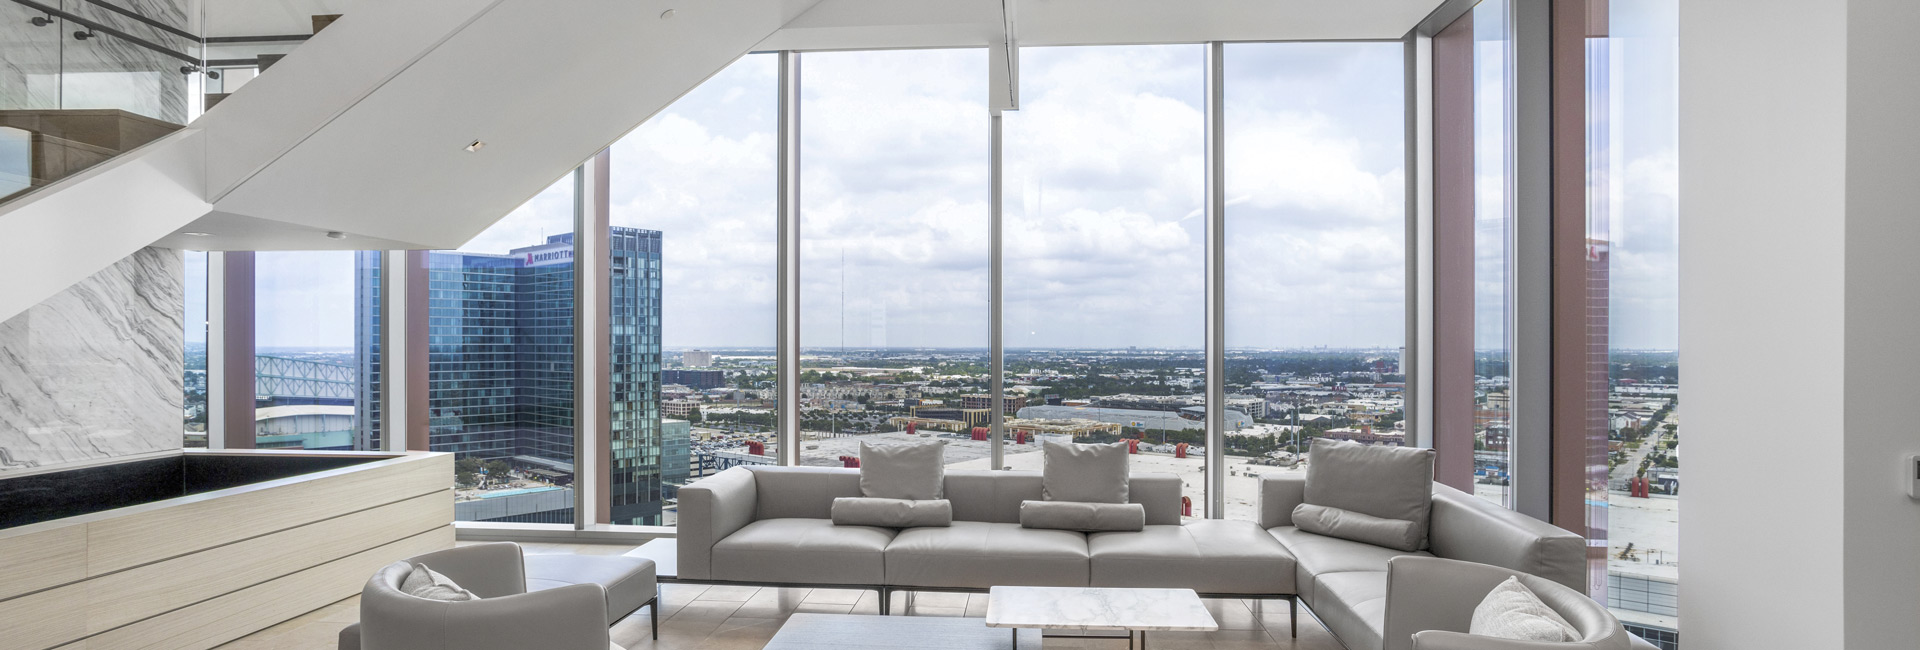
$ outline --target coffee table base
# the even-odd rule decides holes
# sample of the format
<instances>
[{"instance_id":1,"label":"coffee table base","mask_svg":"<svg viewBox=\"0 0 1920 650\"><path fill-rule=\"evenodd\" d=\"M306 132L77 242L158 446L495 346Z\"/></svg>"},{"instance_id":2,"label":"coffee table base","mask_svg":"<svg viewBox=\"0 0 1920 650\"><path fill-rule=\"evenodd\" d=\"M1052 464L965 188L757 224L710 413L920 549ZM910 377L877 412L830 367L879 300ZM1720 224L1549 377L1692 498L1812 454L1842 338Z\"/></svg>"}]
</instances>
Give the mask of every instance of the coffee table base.
<instances>
[{"instance_id":1,"label":"coffee table base","mask_svg":"<svg viewBox=\"0 0 1920 650\"><path fill-rule=\"evenodd\" d=\"M1044 643L1044 638L1091 639L1102 639L1109 640L1115 639L1119 637L1107 635L1082 635L1060 634L1046 635L1044 628L1041 635ZM1128 630L1129 650L1135 648L1134 639L1137 631L1140 650L1147 650L1146 630ZM1011 628L1013 640L1013 650L1019 650L1019 632L1021 628Z\"/></svg>"}]
</instances>

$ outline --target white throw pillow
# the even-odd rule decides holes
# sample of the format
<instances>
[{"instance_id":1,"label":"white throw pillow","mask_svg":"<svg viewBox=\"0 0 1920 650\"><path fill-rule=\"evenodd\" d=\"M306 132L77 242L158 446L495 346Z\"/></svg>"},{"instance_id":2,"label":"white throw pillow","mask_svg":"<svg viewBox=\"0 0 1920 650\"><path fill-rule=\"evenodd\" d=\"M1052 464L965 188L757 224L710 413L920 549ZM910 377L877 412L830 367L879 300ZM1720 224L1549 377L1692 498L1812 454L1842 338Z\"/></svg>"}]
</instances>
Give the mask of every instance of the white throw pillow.
<instances>
[{"instance_id":1,"label":"white throw pillow","mask_svg":"<svg viewBox=\"0 0 1920 650\"><path fill-rule=\"evenodd\" d=\"M1470 634L1513 640L1548 642L1572 642L1581 640L1579 633L1562 617L1543 602L1515 577L1510 577L1493 589L1474 610L1469 629Z\"/></svg>"},{"instance_id":2,"label":"white throw pillow","mask_svg":"<svg viewBox=\"0 0 1920 650\"><path fill-rule=\"evenodd\" d=\"M412 570L401 584L401 591L413 596L431 600L444 601L468 601L481 599L477 595L461 587L444 575L433 571L423 564L415 563Z\"/></svg>"}]
</instances>

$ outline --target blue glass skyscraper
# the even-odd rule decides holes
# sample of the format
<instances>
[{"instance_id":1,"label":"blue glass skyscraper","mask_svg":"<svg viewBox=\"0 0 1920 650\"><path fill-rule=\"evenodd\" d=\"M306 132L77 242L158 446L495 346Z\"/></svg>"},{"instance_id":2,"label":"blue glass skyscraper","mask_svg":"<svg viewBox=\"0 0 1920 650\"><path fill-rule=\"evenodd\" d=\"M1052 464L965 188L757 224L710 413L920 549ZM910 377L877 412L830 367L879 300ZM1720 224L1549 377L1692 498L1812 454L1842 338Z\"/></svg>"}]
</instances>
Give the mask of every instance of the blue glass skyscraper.
<instances>
[{"instance_id":1,"label":"blue glass skyscraper","mask_svg":"<svg viewBox=\"0 0 1920 650\"><path fill-rule=\"evenodd\" d=\"M575 323L573 234L548 236L546 243L497 254L438 251L428 254L428 396L430 449L488 461L499 460L570 482L574 475ZM610 454L612 524L657 524L661 513L661 418L658 408L660 365L660 231L611 228L611 332L613 346L610 369L611 434L605 445ZM361 253L358 302L362 313L377 313L377 253ZM572 520L570 511L519 512L494 520L552 522ZM356 343L365 351L378 344L377 318L359 318ZM362 382L363 404L378 404L378 381ZM364 435L378 437L378 421L363 422Z\"/></svg>"}]
</instances>

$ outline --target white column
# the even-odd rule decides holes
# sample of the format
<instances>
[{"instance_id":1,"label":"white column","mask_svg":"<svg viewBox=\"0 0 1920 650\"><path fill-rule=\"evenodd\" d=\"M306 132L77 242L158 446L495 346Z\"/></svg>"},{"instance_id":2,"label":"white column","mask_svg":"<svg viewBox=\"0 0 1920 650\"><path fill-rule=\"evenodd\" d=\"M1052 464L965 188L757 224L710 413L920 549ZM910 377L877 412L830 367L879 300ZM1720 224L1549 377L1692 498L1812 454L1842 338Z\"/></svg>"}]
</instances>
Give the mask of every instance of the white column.
<instances>
[{"instance_id":1,"label":"white column","mask_svg":"<svg viewBox=\"0 0 1920 650\"><path fill-rule=\"evenodd\" d=\"M1206 220L1205 322L1206 474L1205 517L1224 518L1225 489L1226 385L1225 271L1226 222L1223 43L1211 42L1207 47L1205 138Z\"/></svg>"}]
</instances>

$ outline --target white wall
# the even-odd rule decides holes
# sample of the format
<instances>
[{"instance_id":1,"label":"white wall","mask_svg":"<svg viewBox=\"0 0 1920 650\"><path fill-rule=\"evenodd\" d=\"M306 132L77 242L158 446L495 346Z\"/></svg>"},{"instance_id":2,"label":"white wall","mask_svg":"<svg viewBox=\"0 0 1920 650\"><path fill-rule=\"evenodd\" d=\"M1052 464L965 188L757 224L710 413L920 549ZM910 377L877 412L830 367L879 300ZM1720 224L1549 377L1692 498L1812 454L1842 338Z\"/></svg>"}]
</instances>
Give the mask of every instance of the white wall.
<instances>
[{"instance_id":1,"label":"white wall","mask_svg":"<svg viewBox=\"0 0 1920 650\"><path fill-rule=\"evenodd\" d=\"M1846 521L1845 558L1847 647L1852 648L1912 648L1920 646L1920 503L1905 496L1903 456L1920 452L1920 427L1914 406L1920 398L1920 253L1920 121L1920 43L1911 32L1920 25L1920 4L1909 0L1853 0L1849 3L1847 112L1846 353Z\"/></svg>"},{"instance_id":2,"label":"white wall","mask_svg":"<svg viewBox=\"0 0 1920 650\"><path fill-rule=\"evenodd\" d=\"M1838 649L1843 607L1844 436L1855 414L1841 410L1820 427L1789 422L1781 416L1793 408L1832 410L1846 397L1844 332L1846 231L1846 5L1776 0L1680 0L1681 352L1685 386L1682 410L1687 432L1686 513L1679 525L1688 552L1681 598L1683 640L1688 650Z\"/></svg>"},{"instance_id":3,"label":"white wall","mask_svg":"<svg viewBox=\"0 0 1920 650\"><path fill-rule=\"evenodd\" d=\"M1681 13L1682 354L1688 388L1683 409L1689 430L1688 511L1680 526L1691 552L1682 597L1684 639L1689 649L1912 648L1920 637L1920 503L1904 495L1902 455L1920 452L1913 405L1920 392L1920 222L1920 76L1920 45L1909 34L1920 22L1920 6L1908 0L1854 0L1819 4L1776 0L1682 0ZM1810 427L1783 422L1783 408L1817 408L1838 406L1834 424Z\"/></svg>"}]
</instances>

